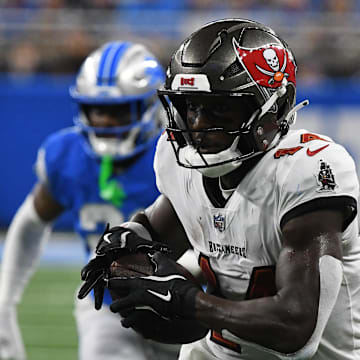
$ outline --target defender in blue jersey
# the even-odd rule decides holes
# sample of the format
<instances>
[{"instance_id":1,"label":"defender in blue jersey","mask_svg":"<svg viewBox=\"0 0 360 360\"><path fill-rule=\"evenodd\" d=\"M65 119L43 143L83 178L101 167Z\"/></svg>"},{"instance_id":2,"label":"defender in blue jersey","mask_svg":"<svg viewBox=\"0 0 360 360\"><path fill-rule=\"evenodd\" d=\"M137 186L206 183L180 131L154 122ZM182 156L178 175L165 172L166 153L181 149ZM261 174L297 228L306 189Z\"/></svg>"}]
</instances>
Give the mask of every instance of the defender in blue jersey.
<instances>
[{"instance_id":1,"label":"defender in blue jersey","mask_svg":"<svg viewBox=\"0 0 360 360\"><path fill-rule=\"evenodd\" d=\"M52 223L63 211L71 211L75 229L81 236L88 261L93 255L94 247L107 222L114 224L125 222L135 213L151 204L159 194L156 187L153 162L156 143L161 131L162 115L156 96L156 89L164 79L163 70L156 59L143 45L126 42L112 42L106 44L89 55L80 69L75 86L70 89L70 95L77 102L79 111L75 119L75 126L56 132L48 137L39 150L36 165L38 182L19 209L10 226L6 239L0 284L0 359L26 359L25 351L16 318L16 306L20 299L24 288L40 256L43 245L50 232ZM132 330L122 328L118 316L110 312L106 305L100 311L95 311L91 296L86 302L76 302L75 313L79 337L79 360L158 359L176 358L176 348L166 348L144 340ZM110 304L110 295L105 293L105 303Z\"/></svg>"}]
</instances>

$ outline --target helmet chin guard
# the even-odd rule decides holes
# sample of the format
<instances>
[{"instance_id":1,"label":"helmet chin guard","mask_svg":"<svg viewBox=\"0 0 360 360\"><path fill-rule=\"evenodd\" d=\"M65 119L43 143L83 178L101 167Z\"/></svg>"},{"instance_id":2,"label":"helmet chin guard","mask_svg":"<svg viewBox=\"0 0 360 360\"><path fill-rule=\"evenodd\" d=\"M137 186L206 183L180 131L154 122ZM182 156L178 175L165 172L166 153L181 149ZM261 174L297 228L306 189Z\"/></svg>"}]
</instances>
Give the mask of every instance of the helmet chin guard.
<instances>
[{"instance_id":1,"label":"helmet chin guard","mask_svg":"<svg viewBox=\"0 0 360 360\"><path fill-rule=\"evenodd\" d=\"M188 167L195 168L205 176L212 178L222 176L234 170L241 165L242 161L233 159L240 158L241 154L237 148L239 139L238 135L229 148L217 153L211 154L203 154L197 150L192 145L188 145L183 148L179 148L179 153L178 155L180 164L188 164Z\"/></svg>"},{"instance_id":2,"label":"helmet chin guard","mask_svg":"<svg viewBox=\"0 0 360 360\"><path fill-rule=\"evenodd\" d=\"M96 135L95 132L89 132L88 139L90 144L96 153L101 156L109 155L113 158L117 158L125 156L129 154L133 153L135 147L136 139L141 129L138 126L137 128L133 127L127 134L126 138L122 139L114 138L103 138Z\"/></svg>"}]
</instances>

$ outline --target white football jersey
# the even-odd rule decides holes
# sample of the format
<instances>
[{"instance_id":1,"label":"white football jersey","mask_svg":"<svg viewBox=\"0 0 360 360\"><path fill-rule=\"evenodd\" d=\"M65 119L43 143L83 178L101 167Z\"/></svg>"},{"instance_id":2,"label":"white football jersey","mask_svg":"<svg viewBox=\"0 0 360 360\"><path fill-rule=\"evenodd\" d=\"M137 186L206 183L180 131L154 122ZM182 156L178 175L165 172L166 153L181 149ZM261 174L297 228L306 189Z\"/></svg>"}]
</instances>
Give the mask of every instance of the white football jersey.
<instances>
[{"instance_id":1,"label":"white football jersey","mask_svg":"<svg viewBox=\"0 0 360 360\"><path fill-rule=\"evenodd\" d=\"M267 152L242 180L223 208L215 207L208 197L204 188L202 175L197 170L184 168L177 165L175 156L165 133L159 140L154 164L158 188L171 202L199 259L199 263L212 286L217 289L219 295L231 300L240 300L273 295L276 291L274 284L274 271L282 246L281 224L294 216L298 216L306 203L307 211L321 207L322 199L327 198L335 208L339 201L345 202L350 206L356 207L359 191L358 181L353 160L344 148L327 137L304 130L296 130L288 133L276 147ZM345 226L342 238L343 242L343 283L334 309L323 334L321 342L314 359L319 360L351 360L360 359L360 251L357 218L351 218ZM276 357L244 343L239 345L223 340L219 334L211 332L207 337L191 345L199 347L198 351L209 353L207 358L234 359L276 359Z\"/></svg>"}]
</instances>

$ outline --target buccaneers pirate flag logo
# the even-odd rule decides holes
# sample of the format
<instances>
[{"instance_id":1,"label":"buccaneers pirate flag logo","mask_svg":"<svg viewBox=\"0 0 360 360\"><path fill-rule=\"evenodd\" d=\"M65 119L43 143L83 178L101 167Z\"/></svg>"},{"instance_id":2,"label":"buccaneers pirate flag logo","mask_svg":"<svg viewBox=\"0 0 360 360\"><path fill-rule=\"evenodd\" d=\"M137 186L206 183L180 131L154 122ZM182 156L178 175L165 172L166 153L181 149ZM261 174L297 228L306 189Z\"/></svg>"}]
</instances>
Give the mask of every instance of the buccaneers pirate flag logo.
<instances>
[{"instance_id":1,"label":"buccaneers pirate flag logo","mask_svg":"<svg viewBox=\"0 0 360 360\"><path fill-rule=\"evenodd\" d=\"M251 79L260 86L275 89L281 85L284 78L296 85L295 72L296 74L296 66L290 53L285 48L278 44L268 45L266 47L252 48L253 49L241 47L235 39L233 39L234 49L239 60Z\"/></svg>"}]
</instances>

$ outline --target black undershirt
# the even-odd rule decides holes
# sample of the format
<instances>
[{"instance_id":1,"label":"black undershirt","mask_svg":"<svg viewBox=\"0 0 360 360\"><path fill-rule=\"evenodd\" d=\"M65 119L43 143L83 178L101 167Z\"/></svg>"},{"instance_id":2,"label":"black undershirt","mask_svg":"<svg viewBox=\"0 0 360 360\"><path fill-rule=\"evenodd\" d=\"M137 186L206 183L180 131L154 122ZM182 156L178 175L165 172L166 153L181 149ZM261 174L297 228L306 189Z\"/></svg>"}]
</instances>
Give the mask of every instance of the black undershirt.
<instances>
[{"instance_id":1,"label":"black undershirt","mask_svg":"<svg viewBox=\"0 0 360 360\"><path fill-rule=\"evenodd\" d=\"M218 208L223 208L231 196L225 199L219 186L219 178L211 178L202 176L204 189L209 199L214 206ZM239 184L246 175L260 160L264 154L261 154L251 159L247 160L238 168L234 170L234 174L237 178L237 184Z\"/></svg>"}]
</instances>

